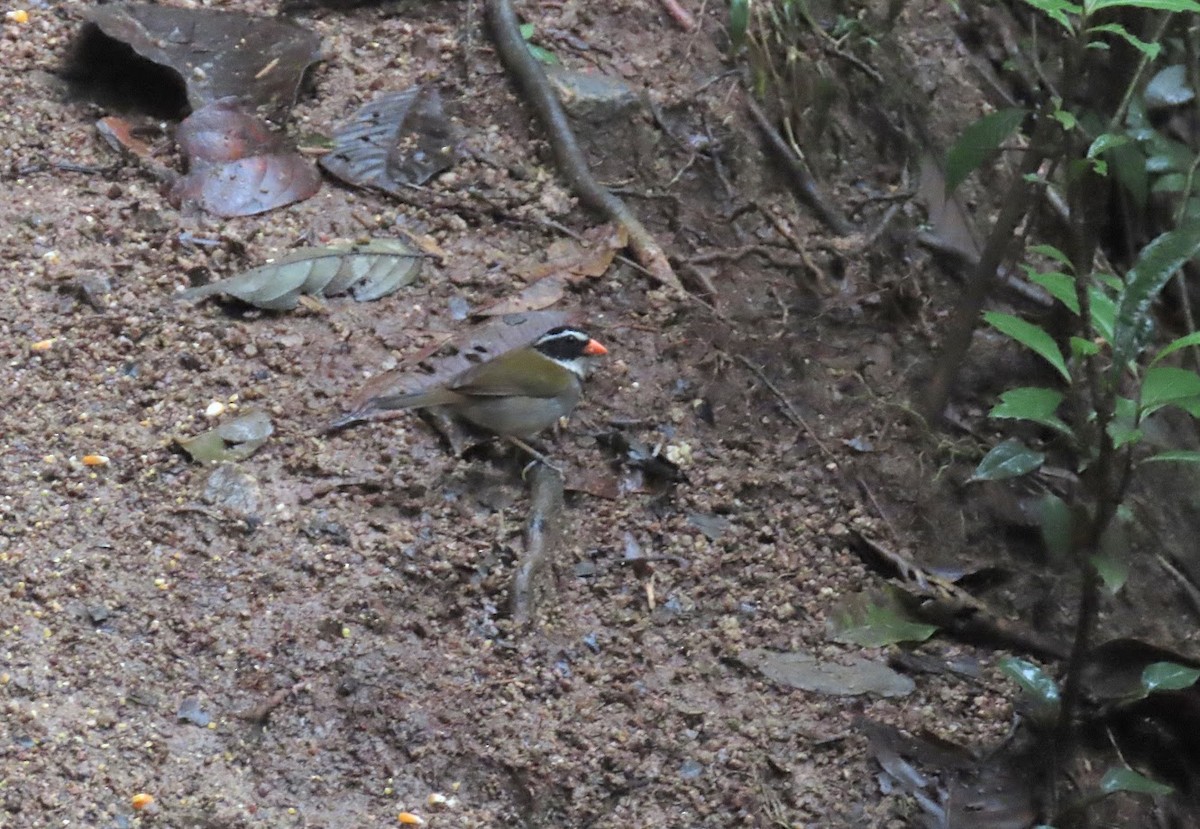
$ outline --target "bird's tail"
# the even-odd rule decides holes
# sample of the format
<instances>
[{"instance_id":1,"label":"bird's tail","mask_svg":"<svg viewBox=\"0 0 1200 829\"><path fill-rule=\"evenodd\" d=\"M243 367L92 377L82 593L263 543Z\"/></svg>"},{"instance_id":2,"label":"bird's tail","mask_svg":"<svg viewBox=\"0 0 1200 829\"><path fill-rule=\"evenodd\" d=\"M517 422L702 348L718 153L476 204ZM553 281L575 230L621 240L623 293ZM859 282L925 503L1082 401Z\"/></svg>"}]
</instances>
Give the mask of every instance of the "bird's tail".
<instances>
[{"instance_id":1,"label":"bird's tail","mask_svg":"<svg viewBox=\"0 0 1200 829\"><path fill-rule=\"evenodd\" d=\"M455 393L443 388L436 388L424 391L377 396L370 398L350 412L340 417L325 427L323 431L328 432L336 431L358 422L369 420L372 416L381 412L417 408L425 408L444 405L454 402L457 398Z\"/></svg>"}]
</instances>

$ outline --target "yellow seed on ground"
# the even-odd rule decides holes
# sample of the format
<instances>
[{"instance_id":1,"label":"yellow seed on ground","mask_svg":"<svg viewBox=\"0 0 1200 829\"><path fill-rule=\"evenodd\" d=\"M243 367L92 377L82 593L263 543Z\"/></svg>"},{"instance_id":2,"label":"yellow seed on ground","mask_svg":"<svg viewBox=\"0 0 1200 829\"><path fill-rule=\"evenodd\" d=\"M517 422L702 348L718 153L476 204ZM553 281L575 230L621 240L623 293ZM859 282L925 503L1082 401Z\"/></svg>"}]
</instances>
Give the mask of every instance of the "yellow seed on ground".
<instances>
[{"instance_id":1,"label":"yellow seed on ground","mask_svg":"<svg viewBox=\"0 0 1200 829\"><path fill-rule=\"evenodd\" d=\"M154 802L153 796L147 793L137 793L131 799L131 804L134 810L143 810Z\"/></svg>"},{"instance_id":2,"label":"yellow seed on ground","mask_svg":"<svg viewBox=\"0 0 1200 829\"><path fill-rule=\"evenodd\" d=\"M109 464L109 458L106 456L98 454L89 454L82 457L82 464L89 466L103 466Z\"/></svg>"},{"instance_id":3,"label":"yellow seed on ground","mask_svg":"<svg viewBox=\"0 0 1200 829\"><path fill-rule=\"evenodd\" d=\"M412 825L424 825L425 821L417 815L407 812L401 812L398 816L398 821L403 824Z\"/></svg>"},{"instance_id":4,"label":"yellow seed on ground","mask_svg":"<svg viewBox=\"0 0 1200 829\"><path fill-rule=\"evenodd\" d=\"M32 343L30 347L33 352L44 352L51 349L57 338L49 338Z\"/></svg>"}]
</instances>

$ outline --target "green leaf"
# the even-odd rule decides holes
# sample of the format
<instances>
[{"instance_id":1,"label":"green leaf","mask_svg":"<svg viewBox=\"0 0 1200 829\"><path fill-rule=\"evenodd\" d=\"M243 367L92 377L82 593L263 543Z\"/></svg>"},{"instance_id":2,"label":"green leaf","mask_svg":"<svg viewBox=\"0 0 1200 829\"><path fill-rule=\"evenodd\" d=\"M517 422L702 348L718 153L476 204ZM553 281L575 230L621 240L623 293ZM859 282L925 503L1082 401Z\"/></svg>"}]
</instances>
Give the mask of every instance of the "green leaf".
<instances>
[{"instance_id":1,"label":"green leaf","mask_svg":"<svg viewBox=\"0 0 1200 829\"><path fill-rule=\"evenodd\" d=\"M1145 247L1125 279L1126 287L1120 298L1114 323L1113 343L1114 349L1114 371L1119 372L1140 353L1149 338L1152 327L1150 312L1152 304L1165 285L1184 264L1200 252L1200 222L1193 222L1162 234Z\"/></svg>"},{"instance_id":2,"label":"green leaf","mask_svg":"<svg viewBox=\"0 0 1200 829\"><path fill-rule=\"evenodd\" d=\"M1127 521L1112 521L1101 538L1099 551L1090 558L1107 592L1111 595L1116 595L1127 582L1130 570L1129 565L1129 537Z\"/></svg>"},{"instance_id":3,"label":"green leaf","mask_svg":"<svg viewBox=\"0 0 1200 829\"><path fill-rule=\"evenodd\" d=\"M1094 331L1107 341L1111 342L1113 337L1116 313L1117 309L1116 301L1106 293L1099 286L1092 286L1089 291L1089 297Z\"/></svg>"},{"instance_id":4,"label":"green leaf","mask_svg":"<svg viewBox=\"0 0 1200 829\"><path fill-rule=\"evenodd\" d=\"M1168 108L1183 105L1194 99L1195 95L1188 82L1186 68L1183 64L1175 64L1164 68L1155 75L1147 85L1143 97L1146 107L1150 109Z\"/></svg>"},{"instance_id":5,"label":"green leaf","mask_svg":"<svg viewBox=\"0 0 1200 829\"><path fill-rule=\"evenodd\" d=\"M274 432L274 426L267 414L259 410L253 410L191 438L175 438L176 443L196 461L200 463L234 462L244 460L261 447Z\"/></svg>"},{"instance_id":6,"label":"green leaf","mask_svg":"<svg viewBox=\"0 0 1200 829\"><path fill-rule=\"evenodd\" d=\"M1144 208L1148 197L1149 185L1148 175L1145 168L1146 158L1143 149L1134 143L1111 147L1106 155L1114 177L1129 194L1132 208L1139 210Z\"/></svg>"},{"instance_id":7,"label":"green leaf","mask_svg":"<svg viewBox=\"0 0 1200 829\"><path fill-rule=\"evenodd\" d=\"M1110 133L1105 133L1098 136L1089 147L1087 154L1087 158L1094 158L1111 149L1125 145L1131 142L1130 136Z\"/></svg>"},{"instance_id":8,"label":"green leaf","mask_svg":"<svg viewBox=\"0 0 1200 829\"><path fill-rule=\"evenodd\" d=\"M1072 274L1058 271L1041 272L1029 265L1020 265L1031 282L1041 287L1075 314L1079 316L1080 310L1075 278ZM1089 285L1089 301L1094 331L1106 340L1111 340L1113 319L1115 312L1115 302L1102 287L1108 275L1097 273L1092 276L1092 281L1099 283ZM1028 252L1044 255L1054 259L1069 268L1070 264L1062 252L1050 246L1033 246ZM1124 288L1124 283L1117 279L1115 290L1119 291Z\"/></svg>"},{"instance_id":9,"label":"green leaf","mask_svg":"<svg viewBox=\"0 0 1200 829\"><path fill-rule=\"evenodd\" d=\"M1059 348L1050 335L1040 327L1012 315L998 312L986 312L984 316L985 321L1001 332L1029 348L1049 362L1070 383L1071 377Z\"/></svg>"},{"instance_id":10,"label":"green leaf","mask_svg":"<svg viewBox=\"0 0 1200 829\"><path fill-rule=\"evenodd\" d=\"M1022 387L1002 392L1000 403L993 407L989 413L990 417L1004 419L1023 419L1044 425L1073 438L1073 432L1067 424L1056 416L1056 410L1064 398L1063 394L1053 389L1038 387Z\"/></svg>"},{"instance_id":11,"label":"green leaf","mask_svg":"<svg viewBox=\"0 0 1200 829\"><path fill-rule=\"evenodd\" d=\"M1026 110L1019 108L1010 108L997 111L984 116L966 128L946 156L946 191L950 192L957 188L968 175L983 164L1017 128L1025 118Z\"/></svg>"},{"instance_id":12,"label":"green leaf","mask_svg":"<svg viewBox=\"0 0 1200 829\"><path fill-rule=\"evenodd\" d=\"M1071 131L1078 125L1078 121L1075 115L1068 110L1062 109L1059 102L1056 100L1055 110L1050 115L1057 121L1058 121L1065 131Z\"/></svg>"},{"instance_id":13,"label":"green leaf","mask_svg":"<svg viewBox=\"0 0 1200 829\"><path fill-rule=\"evenodd\" d=\"M1170 343L1157 353L1151 362L1151 366L1157 365L1163 358L1184 348L1200 345L1200 330L1176 339Z\"/></svg>"},{"instance_id":14,"label":"green leaf","mask_svg":"<svg viewBox=\"0 0 1200 829\"><path fill-rule=\"evenodd\" d=\"M1172 12L1200 12L1200 4L1191 0L1084 0L1084 10L1087 16L1091 16L1102 9L1114 7L1139 8Z\"/></svg>"},{"instance_id":15,"label":"green leaf","mask_svg":"<svg viewBox=\"0 0 1200 829\"><path fill-rule=\"evenodd\" d=\"M531 23L520 24L519 30L523 39L527 42L527 47L530 53L536 60L545 65L560 65L561 61L553 52L535 44L529 43L535 32L535 26Z\"/></svg>"},{"instance_id":16,"label":"green leaf","mask_svg":"<svg viewBox=\"0 0 1200 829\"><path fill-rule=\"evenodd\" d=\"M1073 520L1069 506L1060 497L1048 492L1041 501L1040 528L1043 544L1049 557L1054 561L1062 562L1067 560L1072 548Z\"/></svg>"},{"instance_id":17,"label":"green leaf","mask_svg":"<svg viewBox=\"0 0 1200 829\"><path fill-rule=\"evenodd\" d=\"M831 618L831 632L833 640L863 647L882 647L904 641L925 641L938 630L937 626L918 622L908 617L900 607L878 604L867 601L861 594L836 609Z\"/></svg>"},{"instance_id":18,"label":"green leaf","mask_svg":"<svg viewBox=\"0 0 1200 829\"><path fill-rule=\"evenodd\" d=\"M1087 340L1073 336L1069 339L1071 350L1073 355L1080 358L1097 355L1100 351L1100 346L1091 340Z\"/></svg>"},{"instance_id":19,"label":"green leaf","mask_svg":"<svg viewBox=\"0 0 1200 829\"><path fill-rule=\"evenodd\" d=\"M1157 795L1165 795L1170 794L1175 790L1171 787L1152 780L1127 767L1112 767L1105 773L1100 783L1100 788L1105 794L1109 794L1122 791L1127 792Z\"/></svg>"},{"instance_id":20,"label":"green leaf","mask_svg":"<svg viewBox=\"0 0 1200 829\"><path fill-rule=\"evenodd\" d=\"M1141 680L1143 688L1149 693L1167 690L1182 690L1190 687L1200 680L1200 670L1171 662L1158 662L1148 665L1143 671Z\"/></svg>"},{"instance_id":21,"label":"green leaf","mask_svg":"<svg viewBox=\"0 0 1200 829\"><path fill-rule=\"evenodd\" d=\"M1200 451L1188 450L1178 450L1160 453L1146 458L1141 463L1152 462L1183 462L1200 464Z\"/></svg>"},{"instance_id":22,"label":"green leaf","mask_svg":"<svg viewBox=\"0 0 1200 829\"><path fill-rule=\"evenodd\" d=\"M1046 710L1056 710L1060 700L1059 690L1056 681L1031 662L1013 657L1006 657L999 662L1000 671L1013 680L1036 702Z\"/></svg>"},{"instance_id":23,"label":"green leaf","mask_svg":"<svg viewBox=\"0 0 1200 829\"><path fill-rule=\"evenodd\" d=\"M558 65L562 62L554 53L540 46L533 44L527 44L528 49L535 59L546 65Z\"/></svg>"},{"instance_id":24,"label":"green leaf","mask_svg":"<svg viewBox=\"0 0 1200 829\"><path fill-rule=\"evenodd\" d=\"M1145 162L1146 172L1153 174L1159 174L1171 172L1185 173L1190 169L1193 158L1192 150L1186 145L1168 138L1160 133L1155 133L1151 139L1145 143L1148 155Z\"/></svg>"},{"instance_id":25,"label":"green leaf","mask_svg":"<svg viewBox=\"0 0 1200 829\"><path fill-rule=\"evenodd\" d=\"M1161 44L1144 41L1130 33L1123 25L1113 23L1090 27L1087 31L1088 34L1097 33L1108 33L1113 34L1121 38L1143 54L1151 61L1156 59L1161 52L1162 48ZM1092 157L1090 151L1088 157Z\"/></svg>"},{"instance_id":26,"label":"green leaf","mask_svg":"<svg viewBox=\"0 0 1200 829\"><path fill-rule=\"evenodd\" d=\"M730 0L730 38L732 51L736 52L744 45L748 29L750 6L750 0Z\"/></svg>"},{"instance_id":27,"label":"green leaf","mask_svg":"<svg viewBox=\"0 0 1200 829\"><path fill-rule=\"evenodd\" d=\"M1129 574L1128 562L1118 559L1110 558L1101 553L1092 556L1090 560L1100 577L1105 589L1109 595L1116 595L1127 582Z\"/></svg>"},{"instance_id":28,"label":"green leaf","mask_svg":"<svg viewBox=\"0 0 1200 829\"><path fill-rule=\"evenodd\" d=\"M1200 397L1200 376L1191 370L1170 366L1155 366L1147 371L1142 383L1139 405L1143 417L1167 405L1178 404Z\"/></svg>"},{"instance_id":29,"label":"green leaf","mask_svg":"<svg viewBox=\"0 0 1200 829\"><path fill-rule=\"evenodd\" d=\"M994 447L982 460L968 482L1002 480L1026 474L1035 470L1041 466L1045 459L1044 453L1031 450L1017 439L1008 439Z\"/></svg>"},{"instance_id":30,"label":"green leaf","mask_svg":"<svg viewBox=\"0 0 1200 829\"><path fill-rule=\"evenodd\" d=\"M1022 268L1030 281L1046 290L1053 297L1061 302L1077 316L1080 311L1078 301L1074 286L1074 277L1068 274L1060 272L1038 272L1028 266L1023 265Z\"/></svg>"},{"instance_id":31,"label":"green leaf","mask_svg":"<svg viewBox=\"0 0 1200 829\"><path fill-rule=\"evenodd\" d=\"M356 301L365 302L380 299L412 283L419 275L422 262L421 255L398 239L375 238L361 244L295 249L269 263L225 279L188 289L174 295L178 300L195 300L223 293L265 310L288 310L297 306L300 295L329 296L350 291Z\"/></svg>"},{"instance_id":32,"label":"green leaf","mask_svg":"<svg viewBox=\"0 0 1200 829\"><path fill-rule=\"evenodd\" d=\"M1028 253L1045 256L1057 262L1068 269L1072 267L1069 257L1063 252L1055 246L1047 244L1039 244L1028 247Z\"/></svg>"},{"instance_id":33,"label":"green leaf","mask_svg":"<svg viewBox=\"0 0 1200 829\"><path fill-rule=\"evenodd\" d=\"M1079 15L1083 12L1079 5L1063 0L1024 0L1027 4L1043 12L1052 19L1059 23L1068 33L1074 35L1076 29L1066 14Z\"/></svg>"},{"instance_id":34,"label":"green leaf","mask_svg":"<svg viewBox=\"0 0 1200 829\"><path fill-rule=\"evenodd\" d=\"M1151 188L1151 193L1182 193L1187 189L1189 180L1187 175L1181 172L1165 173L1155 181Z\"/></svg>"},{"instance_id":35,"label":"green leaf","mask_svg":"<svg viewBox=\"0 0 1200 829\"><path fill-rule=\"evenodd\" d=\"M1113 417L1107 428L1107 432L1115 448L1119 449L1125 445L1140 440L1143 432L1138 428L1138 408L1136 402L1129 398L1117 396L1115 403Z\"/></svg>"},{"instance_id":36,"label":"green leaf","mask_svg":"<svg viewBox=\"0 0 1200 829\"><path fill-rule=\"evenodd\" d=\"M1114 449L1120 449L1126 445L1140 441L1144 434L1142 430L1127 423L1114 420L1108 424L1107 433L1111 440Z\"/></svg>"}]
</instances>

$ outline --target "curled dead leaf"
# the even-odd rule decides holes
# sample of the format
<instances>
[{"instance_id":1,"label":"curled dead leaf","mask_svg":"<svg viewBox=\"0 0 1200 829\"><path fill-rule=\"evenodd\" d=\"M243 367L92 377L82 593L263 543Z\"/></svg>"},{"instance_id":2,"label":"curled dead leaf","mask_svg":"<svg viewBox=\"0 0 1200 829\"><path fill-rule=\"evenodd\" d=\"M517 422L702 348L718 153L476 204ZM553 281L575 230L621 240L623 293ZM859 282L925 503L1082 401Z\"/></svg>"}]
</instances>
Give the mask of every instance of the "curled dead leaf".
<instances>
[{"instance_id":1,"label":"curled dead leaf","mask_svg":"<svg viewBox=\"0 0 1200 829\"><path fill-rule=\"evenodd\" d=\"M295 307L302 295L325 296L351 291L356 301L365 302L382 298L413 282L420 273L421 257L403 242L393 239L373 239L364 244L299 249L268 264L249 270L230 278L183 291L178 295L178 299L193 300L223 293L265 310L289 310Z\"/></svg>"}]
</instances>

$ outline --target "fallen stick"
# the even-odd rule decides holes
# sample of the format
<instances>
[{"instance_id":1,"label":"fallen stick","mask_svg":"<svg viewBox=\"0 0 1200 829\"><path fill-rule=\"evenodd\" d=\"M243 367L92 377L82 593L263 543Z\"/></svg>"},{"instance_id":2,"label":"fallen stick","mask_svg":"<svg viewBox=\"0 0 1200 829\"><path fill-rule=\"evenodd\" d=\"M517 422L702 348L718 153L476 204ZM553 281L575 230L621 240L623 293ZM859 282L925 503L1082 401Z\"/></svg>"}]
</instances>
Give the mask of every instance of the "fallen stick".
<instances>
[{"instance_id":1,"label":"fallen stick","mask_svg":"<svg viewBox=\"0 0 1200 829\"><path fill-rule=\"evenodd\" d=\"M766 139L770 150L784 166L795 194L805 205L809 207L826 226L839 236L849 236L857 230L852 223L842 215L838 209L829 202L804 164L796 157L791 148L756 102L751 94L747 92L746 99L749 112Z\"/></svg>"},{"instance_id":2,"label":"fallen stick","mask_svg":"<svg viewBox=\"0 0 1200 829\"><path fill-rule=\"evenodd\" d=\"M512 619L520 626L527 625L534 612L535 581L550 560L561 536L564 490L562 476L557 470L538 462L529 472L531 503L525 530L525 551L519 559L513 576L510 594L510 608Z\"/></svg>"},{"instance_id":3,"label":"fallen stick","mask_svg":"<svg viewBox=\"0 0 1200 829\"><path fill-rule=\"evenodd\" d=\"M657 282L682 297L686 293L661 247L624 202L606 189L595 179L575 138L559 99L551 87L540 65L530 52L520 32L520 24L508 0L487 0L486 9L494 42L503 64L518 86L523 98L534 110L547 134L558 169L583 204L609 220L622 224L628 232L630 246L637 260Z\"/></svg>"},{"instance_id":4,"label":"fallen stick","mask_svg":"<svg viewBox=\"0 0 1200 829\"><path fill-rule=\"evenodd\" d=\"M691 32L695 30L696 26L696 22L691 13L680 4L679 0L660 0L660 4L676 24L685 32Z\"/></svg>"}]
</instances>

